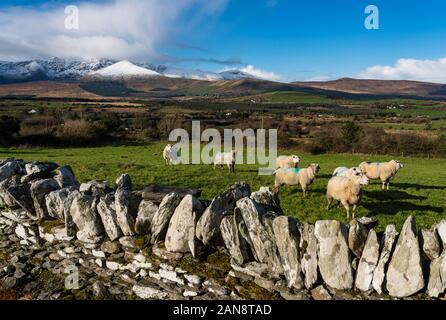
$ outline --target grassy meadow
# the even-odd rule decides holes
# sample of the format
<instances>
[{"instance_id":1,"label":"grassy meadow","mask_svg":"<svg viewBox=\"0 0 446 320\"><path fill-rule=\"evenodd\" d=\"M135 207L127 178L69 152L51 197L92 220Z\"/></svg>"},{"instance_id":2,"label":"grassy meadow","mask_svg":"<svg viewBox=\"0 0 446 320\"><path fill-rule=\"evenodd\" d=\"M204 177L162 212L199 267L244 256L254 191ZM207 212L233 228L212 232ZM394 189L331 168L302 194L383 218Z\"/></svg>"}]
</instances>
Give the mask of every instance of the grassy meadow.
<instances>
[{"instance_id":1,"label":"grassy meadow","mask_svg":"<svg viewBox=\"0 0 446 320\"><path fill-rule=\"evenodd\" d=\"M106 179L113 183L119 175L125 172L131 175L135 191L151 184L189 188L199 188L203 190L202 198L211 199L237 181L248 181L253 191L263 186L273 186L274 176L259 176L257 165L243 165L236 167L236 174L229 174L227 169L214 169L209 165L183 165L166 167L162 155L164 144L157 143L148 145L123 146L92 148L45 149L0 149L0 158L13 157L26 160L52 161L62 165L71 165L78 179L83 182L95 179ZM382 230L387 224L394 223L399 229L408 215L415 215L419 227L427 227L446 218L446 160L432 160L412 158L399 158L405 165L391 185L391 191L381 191L381 183L376 181L365 188L365 196L357 212L358 217L367 215L379 220L378 230ZM281 204L286 214L294 216L301 220L312 223L321 219L338 219L347 223L344 207L333 207L329 212L325 209L326 205L325 192L327 183L334 169L339 166L354 166L363 161L384 161L392 159L384 156L373 157L364 155L332 154L318 155L300 154L302 161L302 167L312 163L319 163L323 169L310 189L309 197L303 199L301 191L294 187L284 187L280 193ZM291 154L294 150L282 151L281 154Z\"/></svg>"}]
</instances>

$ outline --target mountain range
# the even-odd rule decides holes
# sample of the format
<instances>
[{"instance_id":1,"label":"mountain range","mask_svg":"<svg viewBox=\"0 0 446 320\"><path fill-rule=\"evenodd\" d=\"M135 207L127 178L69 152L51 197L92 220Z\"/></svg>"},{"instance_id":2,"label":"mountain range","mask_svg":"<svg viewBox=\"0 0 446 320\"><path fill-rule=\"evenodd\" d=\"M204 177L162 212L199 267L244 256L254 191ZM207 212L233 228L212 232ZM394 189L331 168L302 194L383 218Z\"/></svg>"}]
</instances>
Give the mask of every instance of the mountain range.
<instances>
[{"instance_id":1,"label":"mountain range","mask_svg":"<svg viewBox=\"0 0 446 320\"><path fill-rule=\"evenodd\" d=\"M131 77L139 77L162 76L172 78L180 78L198 80L214 81L223 80L237 80L245 78L256 78L252 75L236 70L225 71L220 73L158 65L143 63L135 63L127 61L118 61L107 59L92 59L88 60L72 59L63 59L54 57L46 60L40 59L18 62L4 62L0 61L0 84L5 84L35 81L53 80L60 81L65 81L80 80L85 77L99 77L108 78Z\"/></svg>"},{"instance_id":2,"label":"mountain range","mask_svg":"<svg viewBox=\"0 0 446 320\"><path fill-rule=\"evenodd\" d=\"M257 96L256 100L263 101L263 95L274 92L297 92L335 98L361 99L366 98L407 98L441 100L446 100L446 85L414 81L388 80L371 80L344 78L332 81L320 82L300 82L284 83L258 79L253 75L237 70L230 70L218 73L146 63L136 63L128 61L116 61L108 59L92 59L88 60L51 58L16 62L0 62L0 96L60 97L81 98L121 97L145 99L186 98L233 98Z\"/></svg>"}]
</instances>

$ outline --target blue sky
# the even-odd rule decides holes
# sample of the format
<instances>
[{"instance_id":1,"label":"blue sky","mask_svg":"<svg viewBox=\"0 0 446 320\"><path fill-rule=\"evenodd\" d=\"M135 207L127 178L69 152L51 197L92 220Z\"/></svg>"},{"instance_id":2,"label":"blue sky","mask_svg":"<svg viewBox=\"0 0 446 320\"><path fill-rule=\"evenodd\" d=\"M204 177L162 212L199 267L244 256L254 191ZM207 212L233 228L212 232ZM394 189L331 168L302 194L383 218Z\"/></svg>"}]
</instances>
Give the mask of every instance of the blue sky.
<instances>
[{"instance_id":1,"label":"blue sky","mask_svg":"<svg viewBox=\"0 0 446 320\"><path fill-rule=\"evenodd\" d=\"M130 34L130 42L149 41L150 47L125 48L119 54L130 59L161 61L183 67L214 71L220 71L225 68L233 68L258 70L284 81L316 79L331 79L346 76L359 76L381 78L395 78L446 82L446 76L438 75L436 70L446 71L446 47L446 1L439 0L421 1L387 0L315 0L311 1L297 0L178 0L166 0L163 5L149 6L147 19L161 20L156 23L142 25L137 34ZM21 14L12 6L27 6L31 12L49 12L74 1L4 0L0 4L0 12L13 11L16 16ZM380 30L368 30L364 28L365 7L371 4L378 6L380 13ZM27 55L32 55L34 48L38 57L47 54L45 50L29 45L25 50ZM16 39L26 42L28 37L33 38L32 32L26 33L18 30ZM41 32L54 35L55 31L49 26ZM109 5L110 1L93 1L99 5ZM132 19L132 12L129 17L123 15L122 20ZM121 29L117 34L124 37ZM134 20L145 19L144 15ZM20 52L10 52L19 56ZM151 36L155 29L156 37ZM80 20L82 28L82 9ZM107 33L106 28L101 33Z\"/></svg>"}]
</instances>

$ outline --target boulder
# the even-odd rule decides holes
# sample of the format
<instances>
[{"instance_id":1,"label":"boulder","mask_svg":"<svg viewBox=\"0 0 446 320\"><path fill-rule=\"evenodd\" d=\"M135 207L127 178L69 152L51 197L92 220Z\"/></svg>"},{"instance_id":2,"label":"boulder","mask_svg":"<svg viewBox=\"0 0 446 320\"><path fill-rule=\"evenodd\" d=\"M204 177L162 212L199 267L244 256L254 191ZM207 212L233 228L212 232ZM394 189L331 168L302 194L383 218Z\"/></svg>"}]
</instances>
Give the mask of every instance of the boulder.
<instances>
[{"instance_id":1,"label":"boulder","mask_svg":"<svg viewBox=\"0 0 446 320\"><path fill-rule=\"evenodd\" d=\"M317 282L318 278L318 269L317 246L317 240L314 232L315 230L314 226L306 223L299 226L301 236L300 240L301 262L302 272L304 276L304 281L306 289L312 289Z\"/></svg>"},{"instance_id":2,"label":"boulder","mask_svg":"<svg viewBox=\"0 0 446 320\"><path fill-rule=\"evenodd\" d=\"M76 235L79 240L83 242L88 243L95 244L100 242L103 238L104 232L104 228L100 217L97 212L96 205L96 197L83 194L78 194L74 199L70 209L70 213L72 217L74 222L79 230Z\"/></svg>"},{"instance_id":3,"label":"boulder","mask_svg":"<svg viewBox=\"0 0 446 320\"><path fill-rule=\"evenodd\" d=\"M241 265L247 262L251 261L251 253L250 246L242 236L239 231L238 226L235 215L228 215L223 218L220 226L221 230L222 237L226 247L232 259L232 263L239 265Z\"/></svg>"},{"instance_id":4,"label":"boulder","mask_svg":"<svg viewBox=\"0 0 446 320\"><path fill-rule=\"evenodd\" d=\"M116 212L115 207L115 197L114 193L110 193L105 196L100 198L99 202L97 206L97 210L99 214L104 227L105 231L107 235L110 239L112 241L119 239L123 234L119 226Z\"/></svg>"},{"instance_id":5,"label":"boulder","mask_svg":"<svg viewBox=\"0 0 446 320\"><path fill-rule=\"evenodd\" d=\"M55 170L55 174L54 178L61 188L74 187L79 187L79 183L76 179L73 172L72 168L69 166L63 166Z\"/></svg>"},{"instance_id":6,"label":"boulder","mask_svg":"<svg viewBox=\"0 0 446 320\"><path fill-rule=\"evenodd\" d=\"M255 252L255 256L258 262L266 264L270 267L272 276L276 276L283 273L283 269L276 243L272 226L273 220L278 216L271 212L265 212L260 204L249 198L244 198L236 202L237 208L242 216L248 232L252 245L251 250Z\"/></svg>"},{"instance_id":7,"label":"boulder","mask_svg":"<svg viewBox=\"0 0 446 320\"><path fill-rule=\"evenodd\" d=\"M196 225L196 235L205 245L214 246L223 245L223 239L222 239L220 227L222 219L225 215L232 213L238 200L249 196L251 193L250 187L245 183L238 183L225 192L213 199L210 205L206 209Z\"/></svg>"},{"instance_id":8,"label":"boulder","mask_svg":"<svg viewBox=\"0 0 446 320\"><path fill-rule=\"evenodd\" d=\"M21 174L23 170L21 161L13 160L12 160L3 164L0 168L0 182L1 182L15 175Z\"/></svg>"},{"instance_id":9,"label":"boulder","mask_svg":"<svg viewBox=\"0 0 446 320\"><path fill-rule=\"evenodd\" d=\"M368 292L372 290L372 285L373 275L379 259L379 244L376 232L374 230L370 230L359 264L356 275L356 279L355 284L358 289L364 292Z\"/></svg>"},{"instance_id":10,"label":"boulder","mask_svg":"<svg viewBox=\"0 0 446 320\"><path fill-rule=\"evenodd\" d=\"M442 255L432 261L430 267L430 273L428 285L427 292L430 297L437 298L446 291L446 249Z\"/></svg>"},{"instance_id":11,"label":"boulder","mask_svg":"<svg viewBox=\"0 0 446 320\"><path fill-rule=\"evenodd\" d=\"M18 183L16 180L7 187L6 191L11 199L15 202L15 204L19 206L27 212L30 216L35 216L35 210L33 200L30 192L29 185Z\"/></svg>"},{"instance_id":12,"label":"boulder","mask_svg":"<svg viewBox=\"0 0 446 320\"><path fill-rule=\"evenodd\" d=\"M9 188L14 185L18 185L20 183L20 179L19 176L15 176L7 178L6 179L0 182L0 205L11 208L13 208L17 207L17 204L14 198L8 191L8 187Z\"/></svg>"},{"instance_id":13,"label":"boulder","mask_svg":"<svg viewBox=\"0 0 446 320\"><path fill-rule=\"evenodd\" d=\"M436 225L436 229L442 245L443 250L445 250L446 248L446 220L442 220L441 222Z\"/></svg>"},{"instance_id":14,"label":"boulder","mask_svg":"<svg viewBox=\"0 0 446 320\"><path fill-rule=\"evenodd\" d=\"M169 225L165 239L165 247L170 252L177 252L182 253L193 252L189 246L189 243L194 243L196 219L201 216L204 209L200 201L191 195L187 195L183 199L178 206L177 206L171 219Z\"/></svg>"},{"instance_id":15,"label":"boulder","mask_svg":"<svg viewBox=\"0 0 446 320\"><path fill-rule=\"evenodd\" d=\"M87 183L82 183L80 186L79 191L84 194L92 196L104 196L113 191L110 187L108 181L104 180L94 180Z\"/></svg>"},{"instance_id":16,"label":"boulder","mask_svg":"<svg viewBox=\"0 0 446 320\"><path fill-rule=\"evenodd\" d=\"M432 261L439 257L441 253L441 248L439 238L437 234L436 226L433 226L430 230L422 229L420 230L419 235L420 245L422 249L425 256L426 257L431 261Z\"/></svg>"},{"instance_id":17,"label":"boulder","mask_svg":"<svg viewBox=\"0 0 446 320\"><path fill-rule=\"evenodd\" d=\"M351 259L347 241L348 231L346 226L337 221L318 221L315 225L315 235L318 241L318 257L319 269L326 284L335 289L342 290L350 290L353 286L353 272L351 264Z\"/></svg>"},{"instance_id":18,"label":"boulder","mask_svg":"<svg viewBox=\"0 0 446 320\"><path fill-rule=\"evenodd\" d=\"M356 219L355 219L350 222L350 226L348 236L348 243L350 249L357 258L361 258L363 250L369 234L369 231L365 225L364 225Z\"/></svg>"},{"instance_id":19,"label":"boulder","mask_svg":"<svg viewBox=\"0 0 446 320\"><path fill-rule=\"evenodd\" d=\"M50 218L47 210L45 197L48 194L60 188L57 182L53 179L47 179L43 180L37 180L32 183L30 188L31 196L33 199L36 216L38 218L45 219Z\"/></svg>"},{"instance_id":20,"label":"boulder","mask_svg":"<svg viewBox=\"0 0 446 320\"><path fill-rule=\"evenodd\" d=\"M304 288L304 281L301 270L301 256L299 244L300 244L300 234L298 228L299 222L294 218L286 216L278 216L273 223L273 228L276 242L282 263L285 276L288 282L288 287L300 290Z\"/></svg>"},{"instance_id":21,"label":"boulder","mask_svg":"<svg viewBox=\"0 0 446 320\"><path fill-rule=\"evenodd\" d=\"M415 294L421 290L425 285L423 276L423 272L421 264L420 248L417 236L417 232L415 218L411 216L405 222L397 243L389 265L386 277L387 278L386 285L387 290L392 297L404 298Z\"/></svg>"},{"instance_id":22,"label":"boulder","mask_svg":"<svg viewBox=\"0 0 446 320\"><path fill-rule=\"evenodd\" d=\"M115 195L115 208L116 212L117 220L122 232L126 236L132 236L136 235L135 228L135 224L136 214L131 210L132 194L132 184L130 176L128 174L124 174L116 181L117 189Z\"/></svg>"},{"instance_id":23,"label":"boulder","mask_svg":"<svg viewBox=\"0 0 446 320\"><path fill-rule=\"evenodd\" d=\"M135 230L137 234L142 235L149 235L151 231L151 223L154 216L158 209L158 206L153 203L152 201L148 200L142 200L139 206L138 212L135 225Z\"/></svg>"},{"instance_id":24,"label":"boulder","mask_svg":"<svg viewBox=\"0 0 446 320\"><path fill-rule=\"evenodd\" d=\"M74 198L78 193L77 188L73 187L68 187L51 192L45 196L45 201L47 210L49 217L63 221L65 221L66 215L69 211Z\"/></svg>"},{"instance_id":25,"label":"boulder","mask_svg":"<svg viewBox=\"0 0 446 320\"><path fill-rule=\"evenodd\" d=\"M164 197L157 211L153 217L151 227L151 233L152 235L151 242L154 243L164 240L166 235L170 220L177 206L178 206L182 199L180 195L172 193Z\"/></svg>"},{"instance_id":26,"label":"boulder","mask_svg":"<svg viewBox=\"0 0 446 320\"><path fill-rule=\"evenodd\" d=\"M44 162L39 162L35 161L35 162L28 163L25 165L26 175L39 174L47 174L59 167L56 163L48 162L42 163Z\"/></svg>"},{"instance_id":27,"label":"boulder","mask_svg":"<svg viewBox=\"0 0 446 320\"><path fill-rule=\"evenodd\" d=\"M280 200L278 194L273 192L272 191L269 187L261 187L259 191L253 192L250 197L253 200L260 204L264 207L266 211L272 211L279 214L283 214L283 212L280 205Z\"/></svg>"},{"instance_id":28,"label":"boulder","mask_svg":"<svg viewBox=\"0 0 446 320\"><path fill-rule=\"evenodd\" d=\"M379 259L373 275L372 285L378 294L381 294L383 290L383 286L385 279L385 275L387 271L388 263L389 262L393 252L398 234L394 225L388 225L381 239L380 245L381 251Z\"/></svg>"}]
</instances>

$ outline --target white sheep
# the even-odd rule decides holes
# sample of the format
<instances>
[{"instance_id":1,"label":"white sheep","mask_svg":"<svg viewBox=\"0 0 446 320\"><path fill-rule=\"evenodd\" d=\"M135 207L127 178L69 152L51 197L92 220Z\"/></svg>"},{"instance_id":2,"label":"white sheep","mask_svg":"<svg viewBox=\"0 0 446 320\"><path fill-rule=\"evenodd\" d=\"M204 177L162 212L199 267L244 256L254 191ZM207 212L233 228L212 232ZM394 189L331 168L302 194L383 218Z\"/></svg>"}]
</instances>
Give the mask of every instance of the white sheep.
<instances>
[{"instance_id":1,"label":"white sheep","mask_svg":"<svg viewBox=\"0 0 446 320\"><path fill-rule=\"evenodd\" d=\"M361 169L358 167L349 168L347 167L339 167L335 169L332 176L334 177L338 176L345 177L350 177L354 175L358 172L361 172Z\"/></svg>"},{"instance_id":2,"label":"white sheep","mask_svg":"<svg viewBox=\"0 0 446 320\"><path fill-rule=\"evenodd\" d=\"M384 191L387 184L387 190L391 189L390 188L390 181L394 178L398 171L404 167L404 166L400 161L392 160L389 162L381 163L377 162L373 163L368 162L364 162L359 165L359 167L364 174L371 180L382 180L382 188Z\"/></svg>"},{"instance_id":3,"label":"white sheep","mask_svg":"<svg viewBox=\"0 0 446 320\"><path fill-rule=\"evenodd\" d=\"M335 200L339 201L345 208L347 212L347 218L350 219L350 206L353 205L352 215L354 219L357 206L360 202L363 194L362 190L362 186L369 184L369 180L366 175L361 172L357 172L350 177L341 177L337 176L330 179L328 183L327 190L327 202L328 200L327 210L329 210L332 203Z\"/></svg>"},{"instance_id":4,"label":"white sheep","mask_svg":"<svg viewBox=\"0 0 446 320\"><path fill-rule=\"evenodd\" d=\"M296 156L297 155L293 155L291 156L279 156L276 160L276 169L292 168L296 168L298 167L301 160L300 157Z\"/></svg>"},{"instance_id":5,"label":"white sheep","mask_svg":"<svg viewBox=\"0 0 446 320\"><path fill-rule=\"evenodd\" d=\"M172 164L176 163L177 157L177 153L176 149L169 144L165 147L165 148L163 152L163 157L165 161L166 165L172 165Z\"/></svg>"},{"instance_id":6,"label":"white sheep","mask_svg":"<svg viewBox=\"0 0 446 320\"><path fill-rule=\"evenodd\" d=\"M284 185L292 186L299 185L302 187L304 198L307 194L307 191L309 186L313 183L317 174L320 170L319 164L312 164L307 168L286 168L278 169L275 173L275 190L278 191Z\"/></svg>"},{"instance_id":7,"label":"white sheep","mask_svg":"<svg viewBox=\"0 0 446 320\"><path fill-rule=\"evenodd\" d=\"M214 169L218 166L222 167L226 165L231 173L235 173L236 155L237 151L233 150L230 152L225 152L217 153L217 154L214 159Z\"/></svg>"}]
</instances>

